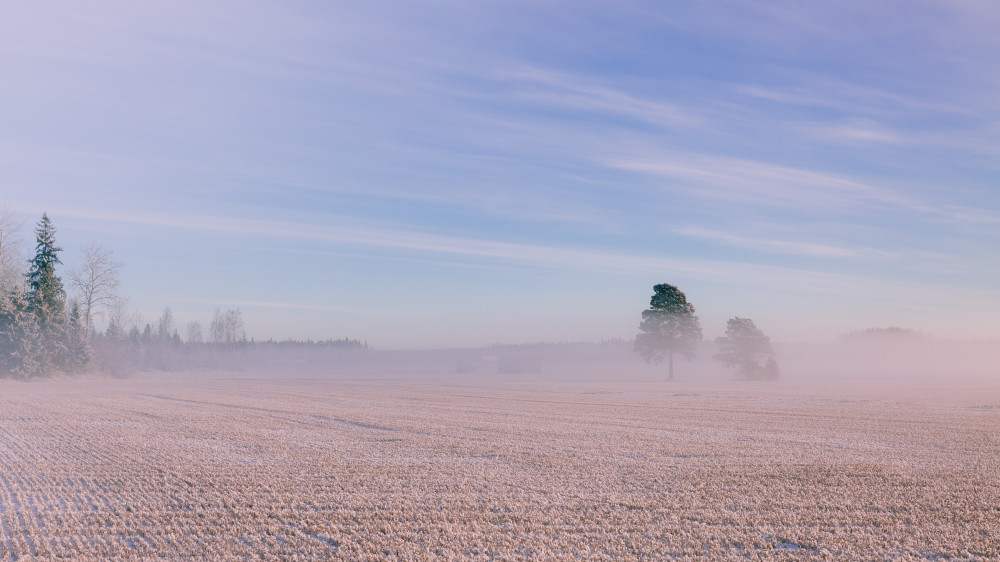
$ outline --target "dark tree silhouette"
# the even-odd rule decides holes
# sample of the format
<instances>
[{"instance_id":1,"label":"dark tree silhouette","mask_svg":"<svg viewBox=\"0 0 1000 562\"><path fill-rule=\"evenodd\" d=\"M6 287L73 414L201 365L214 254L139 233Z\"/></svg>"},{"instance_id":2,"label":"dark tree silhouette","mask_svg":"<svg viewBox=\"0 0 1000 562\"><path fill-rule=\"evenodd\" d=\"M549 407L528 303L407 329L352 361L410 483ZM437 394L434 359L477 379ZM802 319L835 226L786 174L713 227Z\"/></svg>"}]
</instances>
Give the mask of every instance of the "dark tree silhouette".
<instances>
[{"instance_id":1,"label":"dark tree silhouette","mask_svg":"<svg viewBox=\"0 0 1000 562\"><path fill-rule=\"evenodd\" d=\"M675 286L667 284L658 284L653 286L654 292L650 301L650 308L642 312L642 319L639 327L640 331L635 340L634 349L647 363L660 364L666 356L669 363L669 381L674 379L673 357L675 352L689 359L694 357L697 344L703 338L699 319L694 315L695 307L687 301L686 295Z\"/></svg>"}]
</instances>

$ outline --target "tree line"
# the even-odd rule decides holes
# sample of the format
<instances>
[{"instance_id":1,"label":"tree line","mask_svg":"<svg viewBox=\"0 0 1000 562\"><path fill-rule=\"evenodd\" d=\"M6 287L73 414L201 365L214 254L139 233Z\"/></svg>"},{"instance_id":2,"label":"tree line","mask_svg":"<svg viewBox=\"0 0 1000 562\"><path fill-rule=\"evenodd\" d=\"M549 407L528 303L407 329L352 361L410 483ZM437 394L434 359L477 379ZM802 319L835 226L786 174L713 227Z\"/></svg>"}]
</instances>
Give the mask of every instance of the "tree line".
<instances>
[{"instance_id":1,"label":"tree line","mask_svg":"<svg viewBox=\"0 0 1000 562\"><path fill-rule=\"evenodd\" d=\"M15 212L0 207L0 376L27 379L62 373L92 372L123 376L142 370L179 370L197 368L235 368L244 364L249 349L300 346L334 348L367 348L367 344L354 340L328 340L324 342L266 342L259 344L247 338L241 309L217 309L206 331L197 320L185 325L186 338L182 339L171 308L167 307L155 323L144 323L139 313L129 309L128 300L119 293L121 264L113 259L112 253L95 244L88 245L80 253L80 267L66 273L66 283L58 271L62 249L56 244L56 229L47 214L43 214L34 231L36 243L33 257L27 260L21 255L19 233L23 224ZM104 319L106 329L98 332L94 321Z\"/></svg>"},{"instance_id":2,"label":"tree line","mask_svg":"<svg viewBox=\"0 0 1000 562\"><path fill-rule=\"evenodd\" d=\"M682 291L675 286L666 283L654 285L649 308L643 311L638 334L635 339L633 349L648 363L661 364L665 358L669 365L669 381L674 379L674 353L691 359L695 356L697 345L703 338L700 320L695 314L695 309ZM734 317L728 320L725 335L715 339L719 351L714 357L725 365L736 370L749 379L777 379L780 371L770 340L749 318Z\"/></svg>"}]
</instances>

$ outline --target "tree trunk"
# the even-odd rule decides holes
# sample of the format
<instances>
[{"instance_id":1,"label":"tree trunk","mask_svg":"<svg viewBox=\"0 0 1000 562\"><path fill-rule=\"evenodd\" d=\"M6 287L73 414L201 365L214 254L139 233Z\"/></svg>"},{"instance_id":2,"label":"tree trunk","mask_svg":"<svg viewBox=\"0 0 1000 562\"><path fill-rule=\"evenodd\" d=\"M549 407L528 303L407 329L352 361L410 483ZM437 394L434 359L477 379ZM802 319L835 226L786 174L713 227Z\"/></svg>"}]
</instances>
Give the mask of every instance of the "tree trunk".
<instances>
[{"instance_id":1,"label":"tree trunk","mask_svg":"<svg viewBox=\"0 0 1000 562\"><path fill-rule=\"evenodd\" d=\"M668 353L669 357L669 376L668 380L673 382L674 378L674 368L673 355L672 351Z\"/></svg>"},{"instance_id":2,"label":"tree trunk","mask_svg":"<svg viewBox=\"0 0 1000 562\"><path fill-rule=\"evenodd\" d=\"M84 332L85 334L85 341L89 342L91 334L91 329L92 324L91 315L92 304L89 302L85 302L86 310L85 317L86 315Z\"/></svg>"}]
</instances>

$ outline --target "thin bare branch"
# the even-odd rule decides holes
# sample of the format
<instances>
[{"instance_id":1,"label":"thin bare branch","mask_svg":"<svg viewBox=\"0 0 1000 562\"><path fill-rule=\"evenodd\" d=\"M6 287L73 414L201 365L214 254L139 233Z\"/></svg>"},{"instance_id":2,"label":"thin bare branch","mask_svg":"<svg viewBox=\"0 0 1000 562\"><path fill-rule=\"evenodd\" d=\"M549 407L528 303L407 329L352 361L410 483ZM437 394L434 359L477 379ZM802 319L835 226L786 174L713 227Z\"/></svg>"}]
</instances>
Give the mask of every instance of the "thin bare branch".
<instances>
[{"instance_id":1,"label":"thin bare branch","mask_svg":"<svg viewBox=\"0 0 1000 562\"><path fill-rule=\"evenodd\" d=\"M81 251L82 264L80 268L69 273L70 284L75 288L83 310L86 325L91 327L94 316L103 314L104 310L113 305L117 298L117 290L120 284L119 274L122 264L114 260L110 251L105 250L96 244L90 244Z\"/></svg>"}]
</instances>

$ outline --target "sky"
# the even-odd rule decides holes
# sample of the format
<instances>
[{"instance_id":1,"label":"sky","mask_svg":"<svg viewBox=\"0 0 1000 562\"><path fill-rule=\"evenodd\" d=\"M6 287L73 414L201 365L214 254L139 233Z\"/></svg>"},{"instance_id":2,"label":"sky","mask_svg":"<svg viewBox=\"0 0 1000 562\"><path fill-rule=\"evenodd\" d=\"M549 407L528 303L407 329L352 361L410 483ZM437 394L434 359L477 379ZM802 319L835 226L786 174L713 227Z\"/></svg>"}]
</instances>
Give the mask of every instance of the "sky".
<instances>
[{"instance_id":1,"label":"sky","mask_svg":"<svg viewBox=\"0 0 1000 562\"><path fill-rule=\"evenodd\" d=\"M253 338L360 338L381 349L632 338L655 283L676 284L696 307L707 339L722 335L728 317L749 317L776 341L822 341L870 327L902 326L947 339L1000 339L1000 24L1000 4L987 0L637 2L633 1L109 2L82 3L7 3L0 26L0 200L23 215L26 242L43 211L54 221L66 270L78 266L80 249L96 242L123 263L121 291L149 323L170 306L179 325L196 320L207 326L215 309L239 307Z\"/></svg>"}]
</instances>

